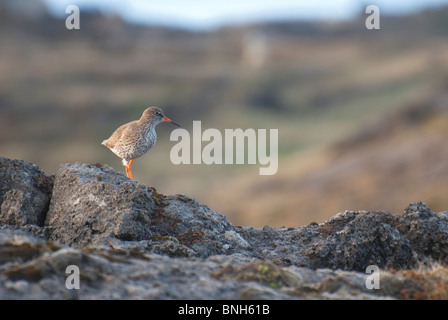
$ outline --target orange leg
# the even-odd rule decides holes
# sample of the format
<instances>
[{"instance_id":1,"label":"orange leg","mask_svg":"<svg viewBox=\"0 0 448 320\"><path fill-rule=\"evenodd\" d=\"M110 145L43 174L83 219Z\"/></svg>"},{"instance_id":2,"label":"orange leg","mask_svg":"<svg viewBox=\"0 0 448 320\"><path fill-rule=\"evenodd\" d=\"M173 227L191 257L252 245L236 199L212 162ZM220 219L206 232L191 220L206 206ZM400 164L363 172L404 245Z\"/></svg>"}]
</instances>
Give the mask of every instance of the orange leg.
<instances>
[{"instance_id":1,"label":"orange leg","mask_svg":"<svg viewBox=\"0 0 448 320\"><path fill-rule=\"evenodd\" d=\"M132 180L133 180L132 171L131 172L131 167L133 160L130 160L128 164L125 168L126 168L126 171L127 177L131 179Z\"/></svg>"},{"instance_id":2,"label":"orange leg","mask_svg":"<svg viewBox=\"0 0 448 320\"><path fill-rule=\"evenodd\" d=\"M129 179L129 172L128 165L126 165L125 168L126 171L126 175Z\"/></svg>"}]
</instances>

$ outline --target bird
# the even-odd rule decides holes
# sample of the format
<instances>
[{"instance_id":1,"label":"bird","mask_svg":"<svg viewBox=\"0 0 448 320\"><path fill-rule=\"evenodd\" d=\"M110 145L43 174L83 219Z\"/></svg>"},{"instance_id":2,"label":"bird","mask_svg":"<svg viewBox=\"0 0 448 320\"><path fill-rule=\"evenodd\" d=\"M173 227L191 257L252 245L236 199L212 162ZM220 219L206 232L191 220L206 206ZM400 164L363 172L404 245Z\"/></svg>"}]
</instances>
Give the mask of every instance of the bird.
<instances>
[{"instance_id":1,"label":"bird","mask_svg":"<svg viewBox=\"0 0 448 320\"><path fill-rule=\"evenodd\" d=\"M110 137L102 142L102 144L111 150L117 156L122 159L122 162L125 167L127 177L134 181L131 169L132 164L135 159L140 157L150 150L155 144L157 137L155 127L162 122L167 122L179 127L180 125L165 117L162 110L156 107L148 107L143 113L139 120L136 120L122 125L115 130Z\"/></svg>"}]
</instances>

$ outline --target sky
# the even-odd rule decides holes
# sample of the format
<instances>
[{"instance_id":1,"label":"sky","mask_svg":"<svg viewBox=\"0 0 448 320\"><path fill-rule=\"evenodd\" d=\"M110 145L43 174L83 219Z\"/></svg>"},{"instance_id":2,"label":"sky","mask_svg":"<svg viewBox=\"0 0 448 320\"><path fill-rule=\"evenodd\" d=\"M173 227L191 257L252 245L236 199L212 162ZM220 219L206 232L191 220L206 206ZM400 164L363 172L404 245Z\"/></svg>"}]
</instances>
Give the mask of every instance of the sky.
<instances>
[{"instance_id":1,"label":"sky","mask_svg":"<svg viewBox=\"0 0 448 320\"><path fill-rule=\"evenodd\" d=\"M427 8L436 8L442 5L448 6L448 0L316 0L312 1L292 0L165 0L161 1L141 0L45 0L52 13L58 16L66 15L65 8L72 3L82 8L96 8L106 13L120 14L126 21L139 23L177 27L195 30L207 30L231 24L242 24L255 22L289 20L321 20L328 21L343 20L352 18L369 5L373 4L379 6L381 14L404 14Z\"/></svg>"}]
</instances>

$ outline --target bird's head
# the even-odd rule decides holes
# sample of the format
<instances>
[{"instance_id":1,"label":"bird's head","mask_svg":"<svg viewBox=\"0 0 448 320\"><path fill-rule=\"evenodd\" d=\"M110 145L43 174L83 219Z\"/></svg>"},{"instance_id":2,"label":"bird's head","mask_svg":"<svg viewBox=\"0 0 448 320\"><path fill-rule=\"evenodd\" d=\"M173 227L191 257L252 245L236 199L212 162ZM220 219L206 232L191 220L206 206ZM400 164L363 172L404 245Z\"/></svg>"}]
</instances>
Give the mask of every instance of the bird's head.
<instances>
[{"instance_id":1,"label":"bird's head","mask_svg":"<svg viewBox=\"0 0 448 320\"><path fill-rule=\"evenodd\" d=\"M168 122L179 127L181 126L170 119L164 116L163 112L160 108L154 107L150 107L145 110L143 114L141 119L145 121L152 122L156 124L160 123L161 122Z\"/></svg>"}]
</instances>

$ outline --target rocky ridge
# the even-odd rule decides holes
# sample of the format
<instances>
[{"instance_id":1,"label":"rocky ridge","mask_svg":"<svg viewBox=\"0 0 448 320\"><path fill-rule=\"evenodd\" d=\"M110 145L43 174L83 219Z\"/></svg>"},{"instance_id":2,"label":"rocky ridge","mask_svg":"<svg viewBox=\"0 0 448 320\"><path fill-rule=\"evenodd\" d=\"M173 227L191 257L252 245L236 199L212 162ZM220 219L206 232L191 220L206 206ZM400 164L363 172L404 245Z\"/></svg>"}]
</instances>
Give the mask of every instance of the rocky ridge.
<instances>
[{"instance_id":1,"label":"rocky ridge","mask_svg":"<svg viewBox=\"0 0 448 320\"><path fill-rule=\"evenodd\" d=\"M348 211L340 213L326 221L295 228L259 228L234 226L221 214L183 195L165 196L153 188L131 180L105 164L62 164L54 176L47 176L35 164L0 157L0 299L291 299L396 299L428 296L418 295L429 286L416 277L409 276L409 272L425 266L443 265L448 259L448 212L433 213L423 202L411 203L403 214L392 214L388 212ZM67 289L65 283L68 276L66 269L70 264L79 267L81 289L75 290ZM380 268L380 289L368 289L366 269L370 264Z\"/></svg>"}]
</instances>

